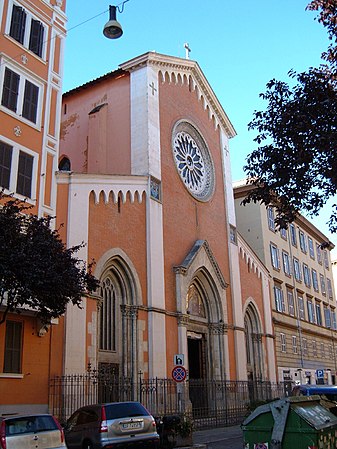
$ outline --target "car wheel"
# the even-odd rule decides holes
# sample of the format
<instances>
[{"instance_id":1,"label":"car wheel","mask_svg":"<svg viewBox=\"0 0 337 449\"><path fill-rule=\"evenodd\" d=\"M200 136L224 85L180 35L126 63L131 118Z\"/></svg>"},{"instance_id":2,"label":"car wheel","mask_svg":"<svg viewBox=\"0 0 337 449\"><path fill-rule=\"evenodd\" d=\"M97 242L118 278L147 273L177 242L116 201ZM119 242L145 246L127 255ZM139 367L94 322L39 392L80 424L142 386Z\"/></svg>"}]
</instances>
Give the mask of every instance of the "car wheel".
<instances>
[{"instance_id":1,"label":"car wheel","mask_svg":"<svg viewBox=\"0 0 337 449\"><path fill-rule=\"evenodd\" d=\"M83 444L82 449L94 449L93 445L91 441L85 441Z\"/></svg>"}]
</instances>

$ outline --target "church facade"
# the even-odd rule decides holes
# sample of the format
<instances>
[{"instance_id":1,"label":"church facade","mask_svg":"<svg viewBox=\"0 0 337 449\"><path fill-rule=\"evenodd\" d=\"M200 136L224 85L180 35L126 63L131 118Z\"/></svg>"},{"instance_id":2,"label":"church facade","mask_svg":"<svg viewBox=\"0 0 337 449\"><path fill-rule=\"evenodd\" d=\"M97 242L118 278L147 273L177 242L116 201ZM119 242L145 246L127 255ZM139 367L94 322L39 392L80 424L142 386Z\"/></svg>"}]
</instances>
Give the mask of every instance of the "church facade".
<instances>
[{"instance_id":1,"label":"church facade","mask_svg":"<svg viewBox=\"0 0 337 449\"><path fill-rule=\"evenodd\" d=\"M140 371L147 378L166 378L171 376L176 354L182 355L190 379L276 380L274 347L269 294L269 273L241 237L237 234L229 154L229 140L235 136L235 130L197 63L193 61L149 52L120 65L119 69L64 94L61 121L57 216L59 223L64 223L61 233L68 246L86 242L77 256L89 263L94 260L94 273L100 281L100 288L96 295L84 299L82 308L69 306L65 317L64 374L84 372L88 366L111 370L134 380Z\"/></svg>"}]
</instances>

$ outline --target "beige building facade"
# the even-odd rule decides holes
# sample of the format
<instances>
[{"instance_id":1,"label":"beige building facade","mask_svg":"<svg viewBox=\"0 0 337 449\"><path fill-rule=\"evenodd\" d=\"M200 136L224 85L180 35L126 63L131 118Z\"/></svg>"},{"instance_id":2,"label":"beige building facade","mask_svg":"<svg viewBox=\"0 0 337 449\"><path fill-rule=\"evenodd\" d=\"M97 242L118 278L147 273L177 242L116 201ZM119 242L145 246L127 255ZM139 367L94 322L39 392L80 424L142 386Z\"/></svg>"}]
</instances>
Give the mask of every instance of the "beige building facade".
<instances>
[{"instance_id":1,"label":"beige building facade","mask_svg":"<svg viewBox=\"0 0 337 449\"><path fill-rule=\"evenodd\" d=\"M275 222L275 212L272 207L251 203L243 207L241 203L249 188L243 181L234 185L235 206L238 230L268 269L271 275L270 290L278 381L290 380L300 383L324 383L337 384L336 371L337 348L336 299L334 289L330 251L334 246L325 235L304 217L300 215L286 230L277 230Z\"/></svg>"}]
</instances>

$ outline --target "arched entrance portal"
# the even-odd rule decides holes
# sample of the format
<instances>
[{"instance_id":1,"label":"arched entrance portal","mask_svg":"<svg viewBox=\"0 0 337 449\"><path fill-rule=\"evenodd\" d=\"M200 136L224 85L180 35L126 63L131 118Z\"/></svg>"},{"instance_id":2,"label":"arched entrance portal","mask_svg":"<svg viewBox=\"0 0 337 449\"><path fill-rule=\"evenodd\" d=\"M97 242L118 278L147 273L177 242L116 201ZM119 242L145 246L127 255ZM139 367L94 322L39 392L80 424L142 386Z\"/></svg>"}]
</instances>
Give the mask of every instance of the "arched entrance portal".
<instances>
[{"instance_id":1,"label":"arched entrance portal","mask_svg":"<svg viewBox=\"0 0 337 449\"><path fill-rule=\"evenodd\" d=\"M178 321L179 351L184 354L187 360L190 378L209 379L224 379L229 377L227 329L227 309L226 290L227 284L207 242L198 239L181 265L175 267Z\"/></svg>"},{"instance_id":2,"label":"arched entrance portal","mask_svg":"<svg viewBox=\"0 0 337 449\"><path fill-rule=\"evenodd\" d=\"M245 328L246 350L247 358L247 372L248 380L256 381L257 380L263 380L263 372L262 368L263 364L263 351L262 342L261 325L259 317L255 307L251 302L247 308L245 314L244 320Z\"/></svg>"},{"instance_id":3,"label":"arched entrance portal","mask_svg":"<svg viewBox=\"0 0 337 449\"><path fill-rule=\"evenodd\" d=\"M179 347L179 352L185 355L186 364L189 374L189 398L194 410L211 406L207 390L207 381L212 380L224 380L229 374L228 359L227 322L227 308L225 290L227 285L207 243L203 241L197 241L192 249L185 259L182 265L175 267L176 276Z\"/></svg>"},{"instance_id":4,"label":"arched entrance portal","mask_svg":"<svg viewBox=\"0 0 337 449\"><path fill-rule=\"evenodd\" d=\"M186 314L188 315L187 336L187 345L189 380L189 396L195 416L197 416L205 410L211 408L211 400L208 385L210 379L224 379L224 365L223 361L224 345L224 335L223 316L222 311L219 307L218 298L214 283L205 269L201 267L195 274L195 276L187 290L186 301Z\"/></svg>"}]
</instances>

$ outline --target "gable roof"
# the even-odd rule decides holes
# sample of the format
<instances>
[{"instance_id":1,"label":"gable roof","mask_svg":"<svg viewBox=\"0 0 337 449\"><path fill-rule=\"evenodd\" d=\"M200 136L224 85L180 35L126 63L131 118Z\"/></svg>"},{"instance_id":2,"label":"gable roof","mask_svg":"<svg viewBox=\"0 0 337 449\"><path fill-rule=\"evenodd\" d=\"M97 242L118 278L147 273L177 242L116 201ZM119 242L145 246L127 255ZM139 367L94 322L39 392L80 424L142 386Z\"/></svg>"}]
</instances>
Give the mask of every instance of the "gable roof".
<instances>
[{"instance_id":1,"label":"gable roof","mask_svg":"<svg viewBox=\"0 0 337 449\"><path fill-rule=\"evenodd\" d=\"M63 94L63 99L73 94L93 86L109 79L115 79L137 70L147 65L157 68L158 72L161 76L164 82L167 76L170 82L182 82L190 85L193 90L197 93L199 100L203 102L203 107L208 110L209 117L214 120L215 126L221 125L226 132L228 137L231 138L235 136L236 132L233 126L202 71L197 62L189 59L174 57L154 52L148 52L120 64L118 69L110 72L100 77L90 81Z\"/></svg>"},{"instance_id":2,"label":"gable roof","mask_svg":"<svg viewBox=\"0 0 337 449\"><path fill-rule=\"evenodd\" d=\"M157 68L162 77L163 83L168 76L170 82L181 82L190 85L192 89L196 91L199 99L203 101L204 108L208 109L209 115L214 121L216 126L221 125L225 130L229 138L235 137L236 132L233 126L205 76L197 62L189 59L174 57L154 52L148 52L124 63L119 66L122 70L132 72L147 65Z\"/></svg>"}]
</instances>

